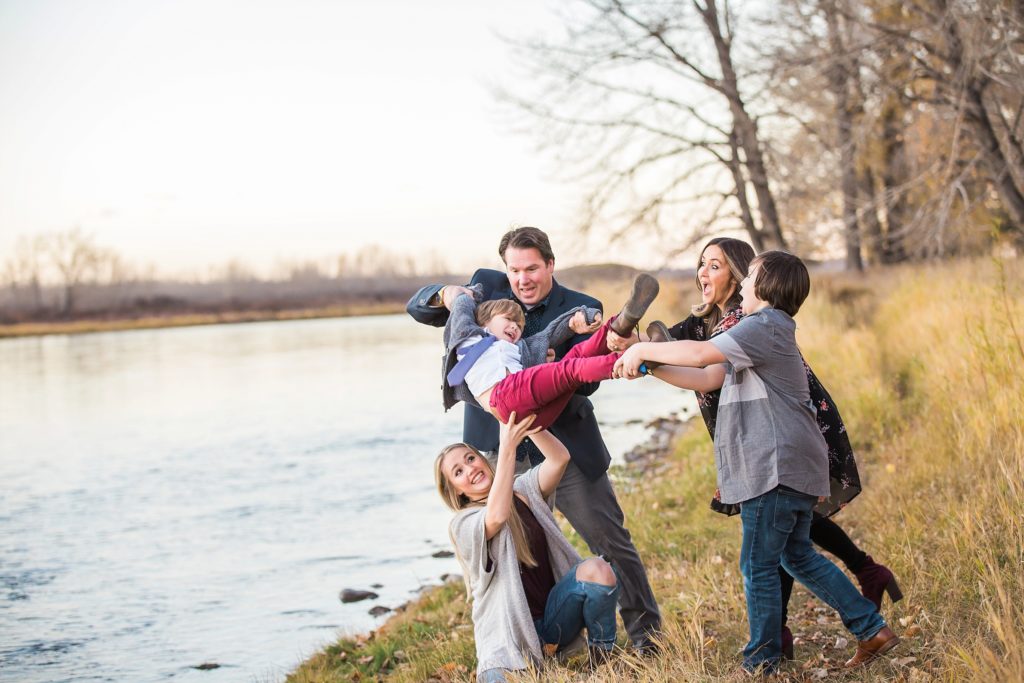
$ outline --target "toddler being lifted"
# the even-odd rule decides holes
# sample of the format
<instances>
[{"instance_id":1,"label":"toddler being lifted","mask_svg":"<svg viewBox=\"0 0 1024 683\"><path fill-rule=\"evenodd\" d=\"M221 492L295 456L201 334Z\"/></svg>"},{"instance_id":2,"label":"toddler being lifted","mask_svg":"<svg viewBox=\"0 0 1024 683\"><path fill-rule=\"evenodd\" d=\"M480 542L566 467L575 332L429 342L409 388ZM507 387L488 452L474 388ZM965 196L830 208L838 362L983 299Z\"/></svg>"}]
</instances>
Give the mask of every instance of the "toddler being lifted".
<instances>
[{"instance_id":1,"label":"toddler being lifted","mask_svg":"<svg viewBox=\"0 0 1024 683\"><path fill-rule=\"evenodd\" d=\"M488 301L477 305L477 299L482 297L481 288L475 286L473 296L462 294L455 299L445 330L445 404L447 409L458 400L476 403L504 424L513 411L520 416L537 415L533 427L548 428L564 409L573 393L583 384L612 378L612 370L620 354L608 352L607 339L608 329L627 337L658 293L658 281L650 275L641 274L635 279L630 297L619 314L602 325L600 310L581 306L566 312L553 320L541 332L523 338L524 315L519 303L508 299ZM590 338L576 345L559 361L546 363L548 349L564 342L574 335L592 333Z\"/></svg>"}]
</instances>

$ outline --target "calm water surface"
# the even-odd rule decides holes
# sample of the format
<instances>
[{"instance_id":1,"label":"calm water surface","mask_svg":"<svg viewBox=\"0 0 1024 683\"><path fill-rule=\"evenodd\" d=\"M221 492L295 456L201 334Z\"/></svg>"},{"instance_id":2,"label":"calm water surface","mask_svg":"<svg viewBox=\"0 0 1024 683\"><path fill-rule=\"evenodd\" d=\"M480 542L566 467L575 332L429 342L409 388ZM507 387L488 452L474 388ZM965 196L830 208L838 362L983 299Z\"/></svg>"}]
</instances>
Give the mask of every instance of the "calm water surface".
<instances>
[{"instance_id":1,"label":"calm water surface","mask_svg":"<svg viewBox=\"0 0 1024 683\"><path fill-rule=\"evenodd\" d=\"M340 634L370 630L380 621L366 614L371 605L398 606L458 566L454 560L430 557L447 546L447 514L432 488L431 461L439 448L461 436L461 407L444 414L439 398L440 330L419 325L399 316L183 328L0 341L0 681L279 681L305 657ZM689 394L650 380L605 383L593 399L614 458L646 437L638 419L676 412L694 402ZM367 588L377 583L378 600L342 605L336 596L343 587ZM221 668L203 672L192 667L208 661Z\"/></svg>"}]
</instances>

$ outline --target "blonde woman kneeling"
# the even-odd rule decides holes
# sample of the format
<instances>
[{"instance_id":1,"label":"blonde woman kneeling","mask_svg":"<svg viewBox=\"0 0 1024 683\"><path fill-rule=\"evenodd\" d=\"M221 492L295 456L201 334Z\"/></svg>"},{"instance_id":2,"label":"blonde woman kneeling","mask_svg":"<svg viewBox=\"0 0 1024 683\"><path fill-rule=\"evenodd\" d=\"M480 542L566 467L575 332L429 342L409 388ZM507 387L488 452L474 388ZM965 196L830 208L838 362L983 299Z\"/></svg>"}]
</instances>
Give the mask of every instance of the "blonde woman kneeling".
<instances>
[{"instance_id":1,"label":"blonde woman kneeling","mask_svg":"<svg viewBox=\"0 0 1024 683\"><path fill-rule=\"evenodd\" d=\"M518 423L514 412L501 427L497 463L494 468L477 450L461 442L448 446L438 456L434 470L441 498L456 514L448 528L459 560L463 567L471 599L479 683L505 682L504 672L541 664L544 653L572 650L585 627L592 659L602 661L615 644L615 608L619 588L613 568L601 558L582 560L558 528L549 502L570 459L563 444L548 432L532 428L533 414ZM516 447L529 435L546 458L540 465L517 477L515 473Z\"/></svg>"}]
</instances>

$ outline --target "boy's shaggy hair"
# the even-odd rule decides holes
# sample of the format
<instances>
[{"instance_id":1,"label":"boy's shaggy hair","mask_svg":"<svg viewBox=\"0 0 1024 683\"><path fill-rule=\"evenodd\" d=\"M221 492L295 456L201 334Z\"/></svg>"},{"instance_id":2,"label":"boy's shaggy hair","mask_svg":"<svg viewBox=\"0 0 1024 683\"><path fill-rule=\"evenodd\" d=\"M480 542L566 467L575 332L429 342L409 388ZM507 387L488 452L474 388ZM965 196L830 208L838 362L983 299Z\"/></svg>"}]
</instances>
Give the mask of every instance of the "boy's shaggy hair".
<instances>
[{"instance_id":1,"label":"boy's shaggy hair","mask_svg":"<svg viewBox=\"0 0 1024 683\"><path fill-rule=\"evenodd\" d=\"M483 327L487 325L491 319L498 315L503 315L508 319L519 324L521 328L525 326L525 315L522 309L518 303L510 299L499 299L483 302L477 307L475 316L477 324Z\"/></svg>"},{"instance_id":2,"label":"boy's shaggy hair","mask_svg":"<svg viewBox=\"0 0 1024 683\"><path fill-rule=\"evenodd\" d=\"M761 253L750 263L750 268L758 267L756 279L754 285L754 292L758 299L766 302L772 307L783 311L794 317L810 292L810 278L806 267L800 258L787 252L775 250Z\"/></svg>"}]
</instances>

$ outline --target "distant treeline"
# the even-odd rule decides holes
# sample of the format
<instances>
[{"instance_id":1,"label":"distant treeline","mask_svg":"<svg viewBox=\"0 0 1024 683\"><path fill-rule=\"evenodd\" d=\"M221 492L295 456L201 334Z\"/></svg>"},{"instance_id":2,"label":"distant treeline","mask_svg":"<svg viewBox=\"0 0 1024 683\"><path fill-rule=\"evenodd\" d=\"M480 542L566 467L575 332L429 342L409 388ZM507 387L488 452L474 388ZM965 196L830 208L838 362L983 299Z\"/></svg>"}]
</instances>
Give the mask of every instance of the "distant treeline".
<instances>
[{"instance_id":1,"label":"distant treeline","mask_svg":"<svg viewBox=\"0 0 1024 683\"><path fill-rule=\"evenodd\" d=\"M341 254L321 262L310 261L281 265L275 275L261 278L243 263L232 261L201 279L186 280L157 276L152 268L144 270L127 263L116 251L97 244L93 237L77 229L70 231L19 239L13 252L3 264L0 292L0 324L91 319L129 319L141 317L257 311L278 311L340 307L384 307L403 304L413 292L427 282L465 281L467 275L447 273L443 263L437 258L418 259L377 246L366 247L353 254Z\"/></svg>"},{"instance_id":2,"label":"distant treeline","mask_svg":"<svg viewBox=\"0 0 1024 683\"><path fill-rule=\"evenodd\" d=\"M274 276L260 277L240 262L231 262L201 280L167 279L132 267L114 250L98 245L92 237L79 230L21 239L14 253L4 262L0 291L0 325L93 320L129 320L141 318L260 312L268 317L289 311L400 310L412 294L426 283L466 283L469 273L450 273L438 258L417 259L374 245L318 262L305 262L283 265ZM586 289L591 283L628 280L635 270L623 265L604 264L560 269L557 277L566 285Z\"/></svg>"}]
</instances>

